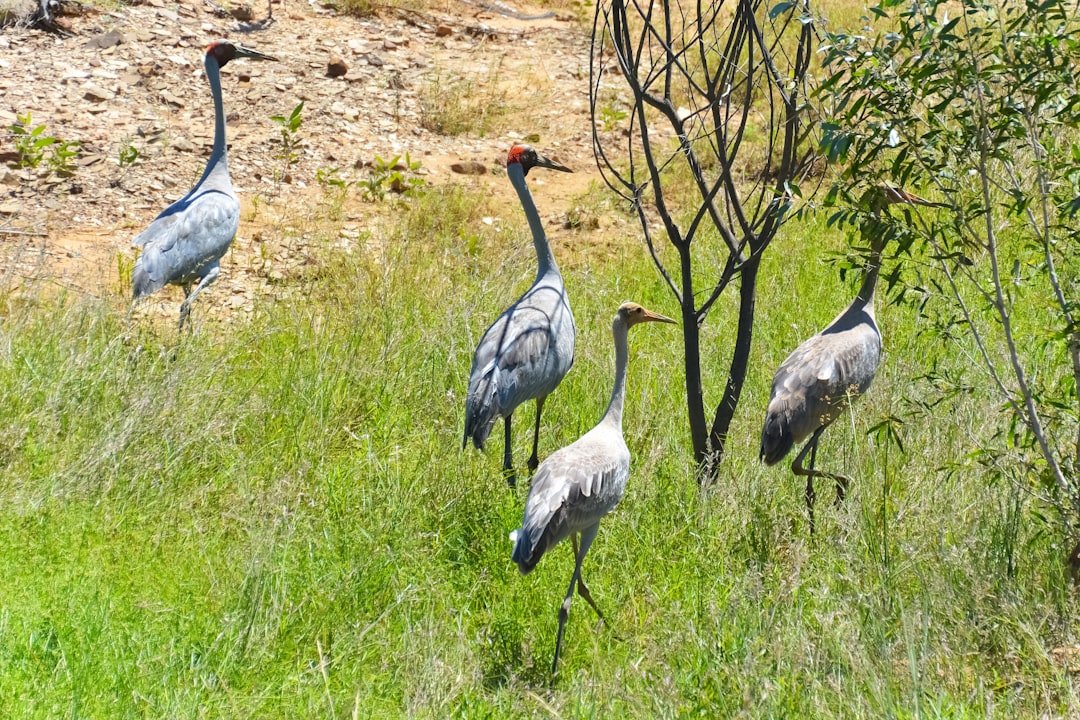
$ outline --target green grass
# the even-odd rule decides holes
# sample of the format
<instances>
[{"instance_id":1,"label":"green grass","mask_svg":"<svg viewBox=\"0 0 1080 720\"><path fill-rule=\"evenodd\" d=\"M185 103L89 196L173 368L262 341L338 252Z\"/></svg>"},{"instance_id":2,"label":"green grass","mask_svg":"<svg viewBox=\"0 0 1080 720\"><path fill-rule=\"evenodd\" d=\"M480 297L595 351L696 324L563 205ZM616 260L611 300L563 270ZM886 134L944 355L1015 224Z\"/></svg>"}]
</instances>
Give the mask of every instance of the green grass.
<instances>
[{"instance_id":1,"label":"green grass","mask_svg":"<svg viewBox=\"0 0 1080 720\"><path fill-rule=\"evenodd\" d=\"M27 718L675 717L952 718L1074 717L1080 709L1073 678L1051 659L1051 649L1076 642L1075 599L1063 580L1055 529L1036 518L1037 505L964 458L973 437L989 437L999 409L978 389L901 431L906 455L866 434L883 416L903 413L930 391L913 380L933 362L960 368L964 358L925 335L909 308L878 305L888 356L871 392L824 437L819 462L856 477L847 505L833 509L829 487L820 487L819 531L808 536L801 488L784 466L765 468L755 456L772 371L795 345L828 322L855 293L823 259L843 241L817 225L787 228L764 264L754 364L717 486L698 490L689 458L677 329L659 324L633 330L625 433L635 461L626 499L603 524L584 571L610 623L601 626L581 601L571 612L558 680L548 678L558 610L572 567L570 548L560 547L526 578L511 565L508 532L518 526L526 489L509 490L500 479L500 433L484 455L460 447L465 385L473 347L486 325L531 282L534 260L519 209L507 207L503 232L474 231L487 201L456 187L403 207L375 253L332 256L288 301L264 302L249 324L215 324L212 289L193 310L200 332L177 343L172 326L126 325L123 301L54 296L30 305L0 293L0 661L0 716ZM580 256L564 266L580 334L576 366L547 404L540 451L545 456L592 426L605 407L613 368L610 317L625 299L674 315L674 304L638 244L627 242L622 262ZM705 335L707 398L717 401L730 347L732 300L718 302ZM527 405L516 418L515 458L523 468L533 408ZM562 258L577 235L560 233L555 253Z\"/></svg>"}]
</instances>

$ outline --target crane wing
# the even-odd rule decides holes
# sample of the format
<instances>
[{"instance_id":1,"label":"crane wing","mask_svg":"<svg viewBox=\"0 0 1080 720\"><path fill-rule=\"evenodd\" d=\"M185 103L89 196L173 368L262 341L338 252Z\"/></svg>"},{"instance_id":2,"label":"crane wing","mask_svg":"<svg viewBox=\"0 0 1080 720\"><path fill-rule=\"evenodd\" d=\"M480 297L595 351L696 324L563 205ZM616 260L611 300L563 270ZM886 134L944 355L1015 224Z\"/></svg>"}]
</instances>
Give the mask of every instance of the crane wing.
<instances>
[{"instance_id":1,"label":"crane wing","mask_svg":"<svg viewBox=\"0 0 1080 720\"><path fill-rule=\"evenodd\" d=\"M623 495L629 474L630 455L620 433L597 427L571 445L554 453L540 465L531 483L522 525L517 534L513 558L523 573L531 570L544 553L570 534L590 527L615 508Z\"/></svg>"},{"instance_id":2,"label":"crane wing","mask_svg":"<svg viewBox=\"0 0 1080 720\"><path fill-rule=\"evenodd\" d=\"M849 402L867 390L875 375L881 356L881 337L875 325L863 324L840 332L815 335L799 346L784 362L775 374L769 408L769 415L785 414L789 422L794 443L798 444L818 427L832 421Z\"/></svg>"},{"instance_id":3,"label":"crane wing","mask_svg":"<svg viewBox=\"0 0 1080 720\"><path fill-rule=\"evenodd\" d=\"M133 245L143 247L143 252L138 259L133 274L136 298L155 291L166 285L195 276L205 267L221 258L228 248L238 229L240 209L236 196L219 190L207 190L173 204L154 220L149 227L133 240Z\"/></svg>"}]
</instances>

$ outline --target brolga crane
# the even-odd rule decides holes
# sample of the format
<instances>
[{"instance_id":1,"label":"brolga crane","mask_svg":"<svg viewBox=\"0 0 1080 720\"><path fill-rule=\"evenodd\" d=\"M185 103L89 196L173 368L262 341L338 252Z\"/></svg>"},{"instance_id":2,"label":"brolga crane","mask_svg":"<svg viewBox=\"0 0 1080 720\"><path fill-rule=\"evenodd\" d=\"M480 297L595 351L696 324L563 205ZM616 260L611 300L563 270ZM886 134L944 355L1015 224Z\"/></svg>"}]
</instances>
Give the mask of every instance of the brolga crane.
<instances>
[{"instance_id":1,"label":"brolga crane","mask_svg":"<svg viewBox=\"0 0 1080 720\"><path fill-rule=\"evenodd\" d=\"M170 284L181 285L186 297L180 309L179 326L182 330L195 297L218 278L220 260L230 245L239 227L240 205L232 186L227 165L226 132L219 68L235 58L277 60L269 55L219 39L207 47L204 63L213 98L215 118L212 152L201 178L191 191L167 208L141 233L133 241L133 246L143 248L132 273L134 299L138 300Z\"/></svg>"},{"instance_id":2,"label":"brolga crane","mask_svg":"<svg viewBox=\"0 0 1080 720\"><path fill-rule=\"evenodd\" d=\"M791 464L793 474L807 477L805 494L811 533L814 529L814 477L833 479L837 485L837 503L843 502L851 478L844 475L815 469L818 442L825 429L871 385L881 360L882 338L874 313L874 295L886 236L884 228L875 220L891 204L901 204L940 207L940 203L933 203L903 189L883 183L868 190L859 202L872 216L863 229L869 229L871 248L863 281L856 297L825 329L800 344L779 367L775 374L760 443L760 457L767 465L774 465L784 458L794 446L810 438ZM809 468L802 465L807 452L810 456Z\"/></svg>"},{"instance_id":3,"label":"brolga crane","mask_svg":"<svg viewBox=\"0 0 1080 720\"><path fill-rule=\"evenodd\" d=\"M518 195L529 223L538 263L536 279L530 288L495 321L483 335L474 353L467 392L463 449L471 438L475 447L482 450L496 420L504 418L504 475L511 486L515 485L512 457L511 418L515 409L527 400L536 399L536 413L532 454L528 461L529 472L533 472L538 466L538 439L542 409L547 396L554 391L573 364L576 329L564 284L525 178L532 168L539 167L565 172L570 169L545 157L527 145L515 145L510 149L507 160L507 174Z\"/></svg>"},{"instance_id":4,"label":"brolga crane","mask_svg":"<svg viewBox=\"0 0 1080 720\"><path fill-rule=\"evenodd\" d=\"M575 557L575 566L567 594L559 610L559 625L551 674L555 674L570 606L575 589L590 605L602 620L603 616L581 576L582 563L597 533L600 520L614 509L622 498L629 475L630 454L622 435L622 420L628 359L628 329L641 322L675 323L672 319L629 302L620 306L612 325L616 359L615 382L608 407L598 424L574 443L555 452L539 466L528 493L522 527L510 534L514 544L512 558L523 575L529 573L545 553L570 535Z\"/></svg>"}]
</instances>

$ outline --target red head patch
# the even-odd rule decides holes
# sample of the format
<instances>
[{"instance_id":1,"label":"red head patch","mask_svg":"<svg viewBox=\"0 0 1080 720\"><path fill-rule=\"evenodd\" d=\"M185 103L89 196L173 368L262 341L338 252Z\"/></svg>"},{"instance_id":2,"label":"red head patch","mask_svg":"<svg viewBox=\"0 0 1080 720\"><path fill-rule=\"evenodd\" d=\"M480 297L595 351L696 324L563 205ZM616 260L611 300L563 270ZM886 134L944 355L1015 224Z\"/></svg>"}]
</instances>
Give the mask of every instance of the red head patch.
<instances>
[{"instance_id":1,"label":"red head patch","mask_svg":"<svg viewBox=\"0 0 1080 720\"><path fill-rule=\"evenodd\" d=\"M532 153L532 149L526 145L515 144L510 150L508 154L507 161L507 165L516 163L521 164L528 164L528 156Z\"/></svg>"}]
</instances>

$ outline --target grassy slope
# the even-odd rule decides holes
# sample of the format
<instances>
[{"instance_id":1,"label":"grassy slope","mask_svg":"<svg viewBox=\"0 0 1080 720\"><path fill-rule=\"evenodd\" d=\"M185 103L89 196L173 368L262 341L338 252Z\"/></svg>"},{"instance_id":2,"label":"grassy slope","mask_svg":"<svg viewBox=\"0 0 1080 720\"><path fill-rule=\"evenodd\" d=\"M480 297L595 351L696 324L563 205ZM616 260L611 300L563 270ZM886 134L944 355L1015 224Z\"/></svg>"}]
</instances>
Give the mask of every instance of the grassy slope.
<instances>
[{"instance_id":1,"label":"grassy slope","mask_svg":"<svg viewBox=\"0 0 1080 720\"><path fill-rule=\"evenodd\" d=\"M560 548L526 578L510 564L507 533L519 523L525 490L510 491L499 481L500 438L485 455L459 450L463 394L473 345L488 321L530 282L533 262L517 209L506 209L508 232L482 234L471 254L459 238L459 228L476 224L477 199L453 192L403 215L383 255L335 257L289 301L265 307L251 324L227 329L208 321L174 351L172 330L125 326L122 307L70 298L13 308L0 327L0 622L0 715L7 717L490 717L527 716L968 717L1064 716L1078 712L1072 679L1049 659L1049 649L1075 637L1055 549L1026 512L1010 529L1012 494L971 465L949 475L936 469L963 456L971 435L986 435L997 409L974 393L903 431L906 455L867 436L866 429L924 393L910 378L955 358L922 336L909 310L879 305L889 352L878 382L857 409L828 433L820 460L857 477L847 505L834 511L822 487L818 536L806 532L801 489L784 467L765 468L756 461L756 442L772 370L794 344L827 322L855 291L821 260L843 240L816 227L790 227L764 268L757 356L718 487L698 492L688 460L677 329L653 325L634 330L626 432L635 464L626 500L603 527L584 570L611 624L601 627L582 602L571 613L561 677L550 689L546 671L554 643L556 612L572 568L569 548ZM670 313L673 305L642 251L621 261L583 256L566 271L580 331L577 365L547 407L542 453L572 440L598 419L611 388L610 316L625 298ZM726 360L723 306L711 321L708 378L717 384ZM532 409L519 414L516 458L523 464ZM1004 572L1009 542L1015 543L1016 578Z\"/></svg>"}]
</instances>

